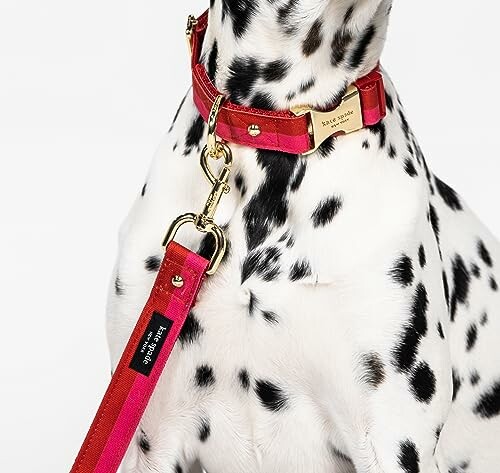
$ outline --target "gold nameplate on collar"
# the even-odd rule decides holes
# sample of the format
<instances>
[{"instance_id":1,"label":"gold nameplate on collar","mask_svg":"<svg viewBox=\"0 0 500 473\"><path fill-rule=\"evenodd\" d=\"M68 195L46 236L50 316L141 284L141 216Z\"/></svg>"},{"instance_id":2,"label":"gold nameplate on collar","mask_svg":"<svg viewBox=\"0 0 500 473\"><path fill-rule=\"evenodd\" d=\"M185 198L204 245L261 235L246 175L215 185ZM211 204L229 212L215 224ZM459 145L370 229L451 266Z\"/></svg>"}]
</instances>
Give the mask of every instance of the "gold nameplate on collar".
<instances>
[{"instance_id":1,"label":"gold nameplate on collar","mask_svg":"<svg viewBox=\"0 0 500 473\"><path fill-rule=\"evenodd\" d=\"M322 111L314 110L307 106L298 106L291 109L292 113L298 116L309 114L309 133L312 135L314 148L304 154L309 154L317 150L317 149L326 138L338 133L350 133L362 129L364 125L359 90L354 85L350 85L339 106L333 110L324 112Z\"/></svg>"}]
</instances>

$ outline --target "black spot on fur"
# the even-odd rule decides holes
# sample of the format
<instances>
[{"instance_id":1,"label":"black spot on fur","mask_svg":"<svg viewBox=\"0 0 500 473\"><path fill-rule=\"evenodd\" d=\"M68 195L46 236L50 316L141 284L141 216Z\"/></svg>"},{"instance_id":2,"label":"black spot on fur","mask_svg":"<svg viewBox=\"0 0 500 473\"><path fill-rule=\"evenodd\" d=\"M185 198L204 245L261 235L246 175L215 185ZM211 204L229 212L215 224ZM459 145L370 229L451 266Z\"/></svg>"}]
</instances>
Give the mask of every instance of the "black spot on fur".
<instances>
[{"instance_id":1,"label":"black spot on fur","mask_svg":"<svg viewBox=\"0 0 500 473\"><path fill-rule=\"evenodd\" d=\"M452 394L452 401L455 401L458 394L460 390L461 386L462 383L461 378L457 370L453 367L452 370L452 385L453 389Z\"/></svg>"},{"instance_id":2,"label":"black spot on fur","mask_svg":"<svg viewBox=\"0 0 500 473\"><path fill-rule=\"evenodd\" d=\"M410 139L410 128L407 120L402 110L400 108L399 111L399 115L401 123L401 127L407 141L411 140Z\"/></svg>"},{"instance_id":3,"label":"black spot on fur","mask_svg":"<svg viewBox=\"0 0 500 473\"><path fill-rule=\"evenodd\" d=\"M198 254L206 259L210 259L213 254L215 250L215 241L213 235L209 233L206 233L202 238L197 252Z\"/></svg>"},{"instance_id":4,"label":"black spot on fur","mask_svg":"<svg viewBox=\"0 0 500 473\"><path fill-rule=\"evenodd\" d=\"M368 149L370 148L370 144L368 140L364 140L362 143L362 148L364 149Z\"/></svg>"},{"instance_id":5,"label":"black spot on fur","mask_svg":"<svg viewBox=\"0 0 500 473\"><path fill-rule=\"evenodd\" d=\"M287 398L283 390L274 384L269 381L263 380L257 380L256 383L255 391L262 405L269 410L275 412L282 410L287 407Z\"/></svg>"},{"instance_id":6,"label":"black spot on fur","mask_svg":"<svg viewBox=\"0 0 500 473\"><path fill-rule=\"evenodd\" d=\"M239 381L241 386L244 390L248 391L248 390L250 386L250 379L249 374L247 370L243 368L239 371L238 376Z\"/></svg>"},{"instance_id":7,"label":"black spot on fur","mask_svg":"<svg viewBox=\"0 0 500 473\"><path fill-rule=\"evenodd\" d=\"M288 215L288 189L298 161L298 156L274 151L257 150L257 163L266 171L266 178L245 207L243 213L248 249L252 250L262 243L269 234L272 228L284 225Z\"/></svg>"},{"instance_id":8,"label":"black spot on fur","mask_svg":"<svg viewBox=\"0 0 500 473\"><path fill-rule=\"evenodd\" d=\"M452 300L451 321L455 321L457 303L466 304L469 292L470 282L470 276L468 271L461 256L456 254L452 264L453 280L454 285L453 288L453 292L451 298Z\"/></svg>"},{"instance_id":9,"label":"black spot on fur","mask_svg":"<svg viewBox=\"0 0 500 473\"><path fill-rule=\"evenodd\" d=\"M351 463L352 465L352 459L347 455L335 447L333 444L329 443L328 446L332 456L337 460L340 460L344 462Z\"/></svg>"},{"instance_id":10,"label":"black spot on fur","mask_svg":"<svg viewBox=\"0 0 500 473\"><path fill-rule=\"evenodd\" d=\"M422 269L423 268L424 268L426 264L426 255L425 250L423 244L421 244L418 251L419 259L419 263Z\"/></svg>"},{"instance_id":11,"label":"black spot on fur","mask_svg":"<svg viewBox=\"0 0 500 473\"><path fill-rule=\"evenodd\" d=\"M443 269L442 274L443 290L445 298L447 305L449 305L449 290L448 279L446 274L444 270Z\"/></svg>"},{"instance_id":12,"label":"black spot on fur","mask_svg":"<svg viewBox=\"0 0 500 473\"><path fill-rule=\"evenodd\" d=\"M362 355L361 360L362 378L361 376L362 381L374 388L378 387L385 379L385 369L384 364L380 356L376 353L367 353Z\"/></svg>"},{"instance_id":13,"label":"black spot on fur","mask_svg":"<svg viewBox=\"0 0 500 473\"><path fill-rule=\"evenodd\" d=\"M159 270L161 263L161 258L158 256L149 256L145 261L145 269L150 272L156 272Z\"/></svg>"},{"instance_id":14,"label":"black spot on fur","mask_svg":"<svg viewBox=\"0 0 500 473\"><path fill-rule=\"evenodd\" d=\"M213 368L205 364L204 364L197 367L195 375L195 381L197 386L202 387L207 387L212 386L215 382L215 378Z\"/></svg>"},{"instance_id":15,"label":"black spot on fur","mask_svg":"<svg viewBox=\"0 0 500 473\"><path fill-rule=\"evenodd\" d=\"M430 403L435 393L436 385L436 379L434 373L426 362L420 362L413 371L410 378L410 384L412 392L417 400L424 403Z\"/></svg>"},{"instance_id":16,"label":"black spot on fur","mask_svg":"<svg viewBox=\"0 0 500 473\"><path fill-rule=\"evenodd\" d=\"M478 265L474 263L471 266L471 272L478 280L481 276L481 271Z\"/></svg>"},{"instance_id":17,"label":"black spot on fur","mask_svg":"<svg viewBox=\"0 0 500 473\"><path fill-rule=\"evenodd\" d=\"M147 187L147 183L145 183L142 188L141 192L141 196L144 197L146 192Z\"/></svg>"},{"instance_id":18,"label":"black spot on fur","mask_svg":"<svg viewBox=\"0 0 500 473\"><path fill-rule=\"evenodd\" d=\"M211 430L209 420L205 418L201 420L198 434L200 442L205 442L208 438L210 436Z\"/></svg>"},{"instance_id":19,"label":"black spot on fur","mask_svg":"<svg viewBox=\"0 0 500 473\"><path fill-rule=\"evenodd\" d=\"M404 287L411 285L414 279L413 265L411 258L404 254L396 260L393 267L390 271L390 275L394 282Z\"/></svg>"},{"instance_id":20,"label":"black spot on fur","mask_svg":"<svg viewBox=\"0 0 500 473\"><path fill-rule=\"evenodd\" d=\"M235 177L235 186L238 191L239 191L241 196L244 197L246 194L247 190L246 186L245 181L242 174L238 172Z\"/></svg>"},{"instance_id":21,"label":"black spot on fur","mask_svg":"<svg viewBox=\"0 0 500 473\"><path fill-rule=\"evenodd\" d=\"M280 59L267 63L262 70L262 75L263 79L267 82L271 82L280 80L284 78L286 74L290 67L290 64L284 60Z\"/></svg>"},{"instance_id":22,"label":"black spot on fur","mask_svg":"<svg viewBox=\"0 0 500 473\"><path fill-rule=\"evenodd\" d=\"M323 158L330 156L330 154L334 151L336 138L335 136L330 136L324 140L319 146L317 149L317 153Z\"/></svg>"},{"instance_id":23,"label":"black spot on fur","mask_svg":"<svg viewBox=\"0 0 500 473\"><path fill-rule=\"evenodd\" d=\"M202 237L197 253L202 256L206 259L210 260L215 251L215 241L214 237L211 233L207 233ZM231 243L227 238L227 246L221 262L224 263L231 251ZM223 226L224 231L227 226Z\"/></svg>"},{"instance_id":24,"label":"black spot on fur","mask_svg":"<svg viewBox=\"0 0 500 473\"><path fill-rule=\"evenodd\" d=\"M294 13L299 4L299 0L289 0L288 2L281 6L278 10L277 14L278 18L278 22L283 28L284 33L289 35L295 33L297 29L297 25L292 19Z\"/></svg>"},{"instance_id":25,"label":"black spot on fur","mask_svg":"<svg viewBox=\"0 0 500 473\"><path fill-rule=\"evenodd\" d=\"M416 288L415 294L413 299L412 310L413 318L412 323L414 328L417 332L422 337L426 335L427 331L427 323L426 314L428 306L428 301L427 292L425 286L421 283L419 283Z\"/></svg>"},{"instance_id":26,"label":"black spot on fur","mask_svg":"<svg viewBox=\"0 0 500 473\"><path fill-rule=\"evenodd\" d=\"M281 272L279 264L279 259L281 255L280 249L276 247L268 247L255 250L250 252L243 261L241 273L241 283L245 282L249 277L255 274L260 277L265 281L271 281L276 279Z\"/></svg>"},{"instance_id":27,"label":"black spot on fur","mask_svg":"<svg viewBox=\"0 0 500 473\"><path fill-rule=\"evenodd\" d=\"M344 60L347 50L353 39L353 38L350 32L344 28L342 28L336 32L332 41L331 48L331 63L333 66L337 66Z\"/></svg>"},{"instance_id":28,"label":"black spot on fur","mask_svg":"<svg viewBox=\"0 0 500 473\"><path fill-rule=\"evenodd\" d=\"M440 240L440 225L439 218L436 211L435 207L431 204L429 207L429 214L430 220L435 237L438 244L439 246Z\"/></svg>"},{"instance_id":29,"label":"black spot on fur","mask_svg":"<svg viewBox=\"0 0 500 473\"><path fill-rule=\"evenodd\" d=\"M445 183L435 176L434 176L437 189L440 195L448 207L455 211L463 210L463 208L459 198L455 191Z\"/></svg>"},{"instance_id":30,"label":"black spot on fur","mask_svg":"<svg viewBox=\"0 0 500 473\"><path fill-rule=\"evenodd\" d=\"M306 171L307 167L307 163L305 160L301 160L297 172L296 172L290 185L290 188L291 192L296 192L300 187L304 178Z\"/></svg>"},{"instance_id":31,"label":"black spot on fur","mask_svg":"<svg viewBox=\"0 0 500 473\"><path fill-rule=\"evenodd\" d=\"M313 223L314 227L327 226L325 225L329 224L338 213L342 207L343 203L341 197L337 196L332 196L325 199L320 202L314 211L311 216Z\"/></svg>"},{"instance_id":32,"label":"black spot on fur","mask_svg":"<svg viewBox=\"0 0 500 473\"><path fill-rule=\"evenodd\" d=\"M139 438L139 446L141 450L143 453L147 453L151 450L151 446L148 438L144 431L141 428Z\"/></svg>"},{"instance_id":33,"label":"black spot on fur","mask_svg":"<svg viewBox=\"0 0 500 473\"><path fill-rule=\"evenodd\" d=\"M469 351L473 349L476 343L478 334L477 325L474 323L472 323L467 330L466 335L466 350Z\"/></svg>"},{"instance_id":34,"label":"black spot on fur","mask_svg":"<svg viewBox=\"0 0 500 473\"><path fill-rule=\"evenodd\" d=\"M445 339L445 335L443 329L442 323L440 322L438 322L437 326L437 330L439 335L441 339Z\"/></svg>"},{"instance_id":35,"label":"black spot on fur","mask_svg":"<svg viewBox=\"0 0 500 473\"><path fill-rule=\"evenodd\" d=\"M229 93L229 98L234 102L240 104L250 96L252 89L260 75L260 68L257 62L254 58L246 57L248 58L236 57L229 66L229 77L227 81L226 87Z\"/></svg>"},{"instance_id":36,"label":"black spot on fur","mask_svg":"<svg viewBox=\"0 0 500 473\"><path fill-rule=\"evenodd\" d=\"M348 23L349 23L352 18L354 12L355 6L353 3L346 11L343 21L344 25Z\"/></svg>"},{"instance_id":37,"label":"black spot on fur","mask_svg":"<svg viewBox=\"0 0 500 473\"><path fill-rule=\"evenodd\" d=\"M392 143L389 145L388 154L391 159L395 159L397 155L396 149L394 145Z\"/></svg>"},{"instance_id":38,"label":"black spot on fur","mask_svg":"<svg viewBox=\"0 0 500 473\"><path fill-rule=\"evenodd\" d=\"M500 414L500 381L496 381L488 390L481 394L480 398L474 409L474 413L480 417L487 419L494 417Z\"/></svg>"},{"instance_id":39,"label":"black spot on fur","mask_svg":"<svg viewBox=\"0 0 500 473\"><path fill-rule=\"evenodd\" d=\"M249 292L249 296L248 309L249 315L253 315L255 309L258 303L258 300L254 292L252 291Z\"/></svg>"},{"instance_id":40,"label":"black spot on fur","mask_svg":"<svg viewBox=\"0 0 500 473\"><path fill-rule=\"evenodd\" d=\"M200 148L200 143L204 133L205 127L205 123L202 116L198 114L192 123L188 130L185 141L185 145L186 149L185 154L189 154L194 147Z\"/></svg>"},{"instance_id":41,"label":"black spot on fur","mask_svg":"<svg viewBox=\"0 0 500 473\"><path fill-rule=\"evenodd\" d=\"M470 382L472 386L474 386L478 384L480 380L480 376L477 370L475 370L471 372L470 377Z\"/></svg>"},{"instance_id":42,"label":"black spot on fur","mask_svg":"<svg viewBox=\"0 0 500 473\"><path fill-rule=\"evenodd\" d=\"M214 42L210 51L208 62L208 66L207 71L209 78L214 84L215 80L217 71L218 45L217 40L214 40Z\"/></svg>"},{"instance_id":43,"label":"black spot on fur","mask_svg":"<svg viewBox=\"0 0 500 473\"><path fill-rule=\"evenodd\" d=\"M485 312L484 312L481 317L480 320L480 324L481 326L485 326L488 322L488 314Z\"/></svg>"},{"instance_id":44,"label":"black spot on fur","mask_svg":"<svg viewBox=\"0 0 500 473\"><path fill-rule=\"evenodd\" d=\"M254 108L266 110L271 110L275 107L274 101L271 95L267 93L263 93L259 92L254 95L250 102L250 106Z\"/></svg>"},{"instance_id":45,"label":"black spot on fur","mask_svg":"<svg viewBox=\"0 0 500 473\"><path fill-rule=\"evenodd\" d=\"M306 278L312 274L311 265L305 260L295 261L290 270L289 278L291 281L295 281Z\"/></svg>"},{"instance_id":46,"label":"black spot on fur","mask_svg":"<svg viewBox=\"0 0 500 473\"><path fill-rule=\"evenodd\" d=\"M183 473L183 470L179 463L176 463L175 468L175 473Z\"/></svg>"},{"instance_id":47,"label":"black spot on fur","mask_svg":"<svg viewBox=\"0 0 500 473\"><path fill-rule=\"evenodd\" d=\"M404 330L399 341L393 351L395 364L399 371L406 372L410 371L415 362L418 348L420 341L427 333L427 322L426 315L428 304L427 292L422 283L419 283L416 289L413 297L411 309L412 315L410 319L405 325Z\"/></svg>"},{"instance_id":48,"label":"black spot on fur","mask_svg":"<svg viewBox=\"0 0 500 473\"><path fill-rule=\"evenodd\" d=\"M222 0L222 19L224 20L227 14L232 19L233 32L237 38L241 38L245 33L253 16L256 12L257 4L254 0Z\"/></svg>"},{"instance_id":49,"label":"black spot on fur","mask_svg":"<svg viewBox=\"0 0 500 473\"><path fill-rule=\"evenodd\" d=\"M349 66L354 69L355 69L361 66L366 56L367 51L369 46L375 35L376 29L374 25L369 25L365 30L358 41L350 57L349 62Z\"/></svg>"},{"instance_id":50,"label":"black spot on fur","mask_svg":"<svg viewBox=\"0 0 500 473\"><path fill-rule=\"evenodd\" d=\"M382 121L374 125L371 125L367 127L372 134L378 135L379 139L379 145L380 149L381 149L385 148L387 136L386 127L383 121Z\"/></svg>"},{"instance_id":51,"label":"black spot on fur","mask_svg":"<svg viewBox=\"0 0 500 473\"><path fill-rule=\"evenodd\" d=\"M302 45L302 49L304 56L308 57L318 50L322 42L322 21L318 18L313 24L310 29Z\"/></svg>"},{"instance_id":52,"label":"black spot on fur","mask_svg":"<svg viewBox=\"0 0 500 473\"><path fill-rule=\"evenodd\" d=\"M203 329L200 324L198 320L192 311L190 311L182 328L178 339L182 347L184 347L197 341L200 337L203 332Z\"/></svg>"},{"instance_id":53,"label":"black spot on fur","mask_svg":"<svg viewBox=\"0 0 500 473\"><path fill-rule=\"evenodd\" d=\"M498 285L496 280L492 275L489 280L490 287L494 292L498 291Z\"/></svg>"},{"instance_id":54,"label":"black spot on fur","mask_svg":"<svg viewBox=\"0 0 500 473\"><path fill-rule=\"evenodd\" d=\"M466 473L470 465L470 460L466 460L452 466L448 469L448 473Z\"/></svg>"},{"instance_id":55,"label":"black spot on fur","mask_svg":"<svg viewBox=\"0 0 500 473\"><path fill-rule=\"evenodd\" d=\"M394 110L394 103L391 95L386 92L388 91L385 91L385 96L387 109L391 112Z\"/></svg>"},{"instance_id":56,"label":"black spot on fur","mask_svg":"<svg viewBox=\"0 0 500 473\"><path fill-rule=\"evenodd\" d=\"M406 158L404 162L404 169L407 174L411 177L415 177L419 174L418 173L411 159L410 158Z\"/></svg>"},{"instance_id":57,"label":"black spot on fur","mask_svg":"<svg viewBox=\"0 0 500 473\"><path fill-rule=\"evenodd\" d=\"M408 439L400 443L400 450L398 456L398 461L400 466L405 473L420 473L419 461L420 463L419 454L415 444L410 440Z\"/></svg>"},{"instance_id":58,"label":"black spot on fur","mask_svg":"<svg viewBox=\"0 0 500 473\"><path fill-rule=\"evenodd\" d=\"M276 313L271 311L262 311L262 315L263 317L268 323L273 324L277 324L278 322L278 317Z\"/></svg>"},{"instance_id":59,"label":"black spot on fur","mask_svg":"<svg viewBox=\"0 0 500 473\"><path fill-rule=\"evenodd\" d=\"M315 78L311 78L306 81L301 83L299 88L299 92L302 93L304 93L311 89L315 84L316 83Z\"/></svg>"},{"instance_id":60,"label":"black spot on fur","mask_svg":"<svg viewBox=\"0 0 500 473\"><path fill-rule=\"evenodd\" d=\"M114 284L115 292L115 294L119 296L124 294L124 290L120 279L119 276L116 276Z\"/></svg>"},{"instance_id":61,"label":"black spot on fur","mask_svg":"<svg viewBox=\"0 0 500 473\"><path fill-rule=\"evenodd\" d=\"M487 266L491 268L493 266L493 262L490 254L483 241L479 239L477 243L477 248L479 255L481 259Z\"/></svg>"},{"instance_id":62,"label":"black spot on fur","mask_svg":"<svg viewBox=\"0 0 500 473\"><path fill-rule=\"evenodd\" d=\"M445 425L441 424L435 429L435 437L436 441L434 449L434 453L435 455L436 451L438 445L442 430L444 426Z\"/></svg>"}]
</instances>

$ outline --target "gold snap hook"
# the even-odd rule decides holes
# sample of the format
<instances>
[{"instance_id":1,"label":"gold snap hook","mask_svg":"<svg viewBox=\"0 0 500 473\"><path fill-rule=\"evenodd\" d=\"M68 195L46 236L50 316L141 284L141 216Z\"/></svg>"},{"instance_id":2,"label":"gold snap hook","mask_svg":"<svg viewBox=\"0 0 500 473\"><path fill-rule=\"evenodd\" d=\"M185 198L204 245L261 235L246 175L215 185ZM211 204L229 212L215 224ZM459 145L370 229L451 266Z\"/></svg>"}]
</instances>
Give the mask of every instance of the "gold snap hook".
<instances>
[{"instance_id":1,"label":"gold snap hook","mask_svg":"<svg viewBox=\"0 0 500 473\"><path fill-rule=\"evenodd\" d=\"M186 224L193 224L196 229L202 233L209 233L214 237L215 247L206 272L210 275L214 274L222 260L227 247L227 241L223 230L214 221L214 216L222 196L230 191L229 182L231 167L233 162L231 149L225 143L217 140L216 131L217 118L224 97L220 94L213 103L208 119L208 133L207 144L201 152L200 161L201 167L212 186L210 193L201 212L197 214L189 213L182 215L173 222L168 230L163 243L166 246L172 241L180 227ZM217 176L213 173L208 162L210 158L223 160L222 166ZM180 276L176 275L171 280L173 287L181 287L185 283Z\"/></svg>"},{"instance_id":2,"label":"gold snap hook","mask_svg":"<svg viewBox=\"0 0 500 473\"><path fill-rule=\"evenodd\" d=\"M232 154L230 149L224 142L217 140L216 131L217 119L224 97L223 95L218 95L213 104L208 117L208 131L207 144L203 149L200 158L200 164L209 182L214 186L219 182L224 183L224 193L229 193L229 187L225 181L225 174L229 175L229 171L232 164ZM224 164L218 178L210 169L209 158L217 160L223 158Z\"/></svg>"},{"instance_id":3,"label":"gold snap hook","mask_svg":"<svg viewBox=\"0 0 500 473\"><path fill-rule=\"evenodd\" d=\"M219 143L216 136L216 128L218 115L221 107L222 102L224 99L224 95L218 95L213 104L209 114L208 121L208 132L207 145L208 153L212 158L217 159L220 157L220 152Z\"/></svg>"}]
</instances>

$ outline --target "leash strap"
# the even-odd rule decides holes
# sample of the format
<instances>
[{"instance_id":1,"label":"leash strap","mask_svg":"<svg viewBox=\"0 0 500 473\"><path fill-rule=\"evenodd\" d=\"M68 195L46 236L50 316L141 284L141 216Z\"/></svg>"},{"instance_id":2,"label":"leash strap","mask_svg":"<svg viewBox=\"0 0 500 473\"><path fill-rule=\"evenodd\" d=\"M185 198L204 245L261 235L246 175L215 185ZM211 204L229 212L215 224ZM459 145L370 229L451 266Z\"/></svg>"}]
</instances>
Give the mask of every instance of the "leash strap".
<instances>
[{"instance_id":1,"label":"leash strap","mask_svg":"<svg viewBox=\"0 0 500 473\"><path fill-rule=\"evenodd\" d=\"M365 127L379 123L386 116L386 103L383 79L378 64L375 69L351 85L343 99L336 108L327 111L317 110L307 107L297 107L291 110L273 111L238 105L226 99L220 110L217 127L217 135L229 142L256 148L274 150L295 154L308 154L316 150L325 139L331 136L353 132ZM208 10L198 18L189 16L186 33L191 54L193 93L194 102L205 122L216 98L222 94L211 81L204 66L200 61L203 42L208 25Z\"/></svg>"},{"instance_id":2,"label":"leash strap","mask_svg":"<svg viewBox=\"0 0 500 473\"><path fill-rule=\"evenodd\" d=\"M208 267L209 261L185 248L172 240L168 245L150 296L132 333L115 371L96 415L73 466L70 473L112 473L116 472L134 435L146 407L189 312L194 303Z\"/></svg>"}]
</instances>

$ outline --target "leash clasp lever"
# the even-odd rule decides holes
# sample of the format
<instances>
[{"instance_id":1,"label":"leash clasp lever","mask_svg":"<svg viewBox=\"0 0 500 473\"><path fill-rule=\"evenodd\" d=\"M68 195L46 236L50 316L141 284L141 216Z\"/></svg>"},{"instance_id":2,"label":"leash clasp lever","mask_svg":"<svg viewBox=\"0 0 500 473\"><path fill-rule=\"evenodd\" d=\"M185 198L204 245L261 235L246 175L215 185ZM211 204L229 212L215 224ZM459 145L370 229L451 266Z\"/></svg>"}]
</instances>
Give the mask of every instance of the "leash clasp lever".
<instances>
[{"instance_id":1,"label":"leash clasp lever","mask_svg":"<svg viewBox=\"0 0 500 473\"><path fill-rule=\"evenodd\" d=\"M191 222L199 232L212 234L214 240L215 248L206 272L209 276L214 274L221 262L227 248L227 241L224 232L214 221L215 213L223 195L229 193L230 187L228 183L233 160L230 148L224 143L218 140L216 136L216 128L217 118L223 98L221 94L214 102L208 120L208 134L207 145L203 148L200 158L200 165L212 187L211 191L200 214L190 213L182 215L175 220L170 227L163 242L164 247L172 241L180 227ZM217 160L222 159L222 166L217 177L212 171L209 164L210 159Z\"/></svg>"}]
</instances>

